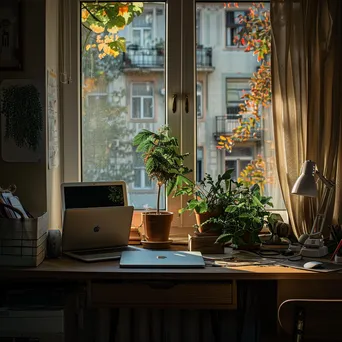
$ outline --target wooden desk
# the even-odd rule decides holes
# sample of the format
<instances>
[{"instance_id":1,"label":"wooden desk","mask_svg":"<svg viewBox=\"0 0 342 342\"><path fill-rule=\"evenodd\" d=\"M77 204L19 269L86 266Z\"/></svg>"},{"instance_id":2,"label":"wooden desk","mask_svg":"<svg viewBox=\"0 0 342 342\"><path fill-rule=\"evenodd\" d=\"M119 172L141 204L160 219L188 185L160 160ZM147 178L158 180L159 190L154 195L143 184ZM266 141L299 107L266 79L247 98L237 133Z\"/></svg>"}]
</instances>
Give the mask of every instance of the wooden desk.
<instances>
[{"instance_id":1,"label":"wooden desk","mask_svg":"<svg viewBox=\"0 0 342 342\"><path fill-rule=\"evenodd\" d=\"M71 324L84 308L106 308L128 306L143 307L148 306L159 307L203 309L235 309L237 305L236 293L241 283L274 283L276 287L274 299L277 306L286 299L301 298L342 298L341 284L342 273L330 273L326 274L277 266L250 266L230 268L218 267L208 267L201 269L120 269L118 261L112 261L92 263L84 263L68 258L62 258L54 260L45 260L38 268L0 268L0 284L8 284L8 287L33 285L66 287L70 290L66 301L68 309L66 316L66 332L68 336L67 341L78 341L79 337ZM271 315L276 315L276 311Z\"/></svg>"}]
</instances>

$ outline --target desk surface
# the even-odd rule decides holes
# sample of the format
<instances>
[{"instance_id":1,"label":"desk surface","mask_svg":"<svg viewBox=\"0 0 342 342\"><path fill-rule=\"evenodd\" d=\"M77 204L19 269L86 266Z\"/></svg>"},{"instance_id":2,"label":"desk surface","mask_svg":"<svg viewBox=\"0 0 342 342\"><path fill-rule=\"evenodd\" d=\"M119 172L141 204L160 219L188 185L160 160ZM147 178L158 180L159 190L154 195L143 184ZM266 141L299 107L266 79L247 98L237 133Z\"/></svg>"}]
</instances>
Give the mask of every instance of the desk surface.
<instances>
[{"instance_id":1,"label":"desk surface","mask_svg":"<svg viewBox=\"0 0 342 342\"><path fill-rule=\"evenodd\" d=\"M321 273L278 266L256 266L222 267L215 267L209 266L203 269L120 269L118 261L110 261L90 263L86 263L68 258L64 257L60 259L46 259L40 266L33 268L20 268L0 267L0 278L33 280L38 279L80 280L116 280L120 281L127 280L157 280L202 281L246 280L256 280L305 279L333 279L342 280L342 273L333 272L329 273Z\"/></svg>"}]
</instances>

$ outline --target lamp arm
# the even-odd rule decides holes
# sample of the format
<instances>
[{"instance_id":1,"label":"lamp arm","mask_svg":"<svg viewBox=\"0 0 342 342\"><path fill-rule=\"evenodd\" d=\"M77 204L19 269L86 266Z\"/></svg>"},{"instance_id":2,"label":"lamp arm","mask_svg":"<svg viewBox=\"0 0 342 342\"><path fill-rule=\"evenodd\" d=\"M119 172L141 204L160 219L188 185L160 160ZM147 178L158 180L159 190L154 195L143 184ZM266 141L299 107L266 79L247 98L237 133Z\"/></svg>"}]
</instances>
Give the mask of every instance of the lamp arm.
<instances>
[{"instance_id":1,"label":"lamp arm","mask_svg":"<svg viewBox=\"0 0 342 342\"><path fill-rule=\"evenodd\" d=\"M324 184L328 188L333 188L335 186L335 182L334 182L330 180L329 180L325 177L324 177L316 168L315 173Z\"/></svg>"},{"instance_id":2,"label":"lamp arm","mask_svg":"<svg viewBox=\"0 0 342 342\"><path fill-rule=\"evenodd\" d=\"M325 178L323 178L327 181L325 182L321 177L320 177L326 186L326 188L325 193L323 197L321 206L314 220L314 222L310 233L310 237L314 237L318 235L320 237L324 228L324 225L328 209L329 209L332 198L334 192L334 188L335 184L331 181L330 181ZM320 224L319 229L316 233L314 232L317 222L320 218ZM326 185L326 183L327 182L330 185Z\"/></svg>"}]
</instances>

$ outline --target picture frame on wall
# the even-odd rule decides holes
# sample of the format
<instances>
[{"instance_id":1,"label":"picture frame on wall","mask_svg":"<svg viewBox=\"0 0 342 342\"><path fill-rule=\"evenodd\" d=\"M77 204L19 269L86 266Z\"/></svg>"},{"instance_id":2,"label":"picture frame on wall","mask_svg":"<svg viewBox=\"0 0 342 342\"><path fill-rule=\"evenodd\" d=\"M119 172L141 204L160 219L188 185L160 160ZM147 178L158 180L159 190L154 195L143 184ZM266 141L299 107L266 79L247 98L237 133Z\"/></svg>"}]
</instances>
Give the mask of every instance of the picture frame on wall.
<instances>
[{"instance_id":1,"label":"picture frame on wall","mask_svg":"<svg viewBox=\"0 0 342 342\"><path fill-rule=\"evenodd\" d=\"M21 45L21 34L20 27L21 21L20 14L21 0L13 0L9 1L0 1L0 70L22 70Z\"/></svg>"}]
</instances>

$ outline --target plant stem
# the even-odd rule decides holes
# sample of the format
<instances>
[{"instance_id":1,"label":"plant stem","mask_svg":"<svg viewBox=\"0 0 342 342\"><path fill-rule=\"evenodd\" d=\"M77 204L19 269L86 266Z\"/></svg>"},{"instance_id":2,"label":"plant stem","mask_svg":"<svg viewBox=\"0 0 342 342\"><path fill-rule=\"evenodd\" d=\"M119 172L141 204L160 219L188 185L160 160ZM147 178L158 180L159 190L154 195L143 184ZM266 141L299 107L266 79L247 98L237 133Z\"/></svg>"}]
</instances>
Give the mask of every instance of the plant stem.
<instances>
[{"instance_id":1,"label":"plant stem","mask_svg":"<svg viewBox=\"0 0 342 342\"><path fill-rule=\"evenodd\" d=\"M161 213L160 212L160 195L161 191L162 183L158 182L158 187L157 202L157 214Z\"/></svg>"}]
</instances>

